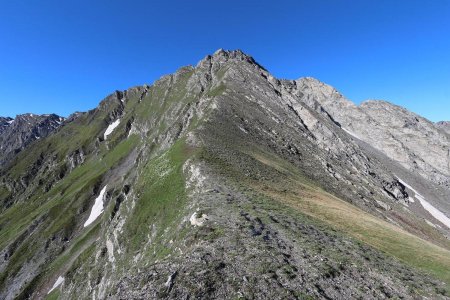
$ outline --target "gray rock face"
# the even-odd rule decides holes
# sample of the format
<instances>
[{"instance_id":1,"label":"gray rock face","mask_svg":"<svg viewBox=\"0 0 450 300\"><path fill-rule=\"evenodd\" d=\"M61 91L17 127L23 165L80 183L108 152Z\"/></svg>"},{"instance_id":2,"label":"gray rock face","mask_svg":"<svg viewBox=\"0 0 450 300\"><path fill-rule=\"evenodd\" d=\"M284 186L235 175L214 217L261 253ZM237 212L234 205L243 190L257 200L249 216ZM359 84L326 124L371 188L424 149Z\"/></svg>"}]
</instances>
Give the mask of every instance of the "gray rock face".
<instances>
[{"instance_id":1,"label":"gray rock face","mask_svg":"<svg viewBox=\"0 0 450 300\"><path fill-rule=\"evenodd\" d=\"M441 122L437 122L435 125L439 128L443 130L449 134L450 134L450 121L439 121Z\"/></svg>"},{"instance_id":2,"label":"gray rock face","mask_svg":"<svg viewBox=\"0 0 450 300\"><path fill-rule=\"evenodd\" d=\"M412 172L416 172L425 178L450 189L450 137L437 128L435 124L403 108L384 101L369 100L358 106L348 100L333 88L312 78L303 78L296 81L299 91L299 95L303 97L303 101L311 107L323 109L345 130L352 135L374 147ZM446 128L445 124L440 126Z\"/></svg>"},{"instance_id":3,"label":"gray rock face","mask_svg":"<svg viewBox=\"0 0 450 300\"><path fill-rule=\"evenodd\" d=\"M0 134L4 133L2 132L4 131L10 126L13 120L12 118L8 117L4 118L6 117L0 117Z\"/></svg>"},{"instance_id":4,"label":"gray rock face","mask_svg":"<svg viewBox=\"0 0 450 300\"><path fill-rule=\"evenodd\" d=\"M25 114L19 115L14 119L10 118L0 118L0 167L4 164L16 154L22 150L34 141L46 137L59 128L64 120L65 119L54 114L46 115Z\"/></svg>"}]
</instances>

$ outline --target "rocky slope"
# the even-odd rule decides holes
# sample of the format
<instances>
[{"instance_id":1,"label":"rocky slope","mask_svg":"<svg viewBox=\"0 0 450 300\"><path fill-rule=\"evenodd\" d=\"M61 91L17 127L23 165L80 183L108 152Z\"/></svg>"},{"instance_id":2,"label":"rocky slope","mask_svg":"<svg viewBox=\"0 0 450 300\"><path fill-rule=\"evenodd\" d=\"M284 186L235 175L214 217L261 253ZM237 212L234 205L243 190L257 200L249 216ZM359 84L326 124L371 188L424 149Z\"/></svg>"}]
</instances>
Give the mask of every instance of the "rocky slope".
<instances>
[{"instance_id":1,"label":"rocky slope","mask_svg":"<svg viewBox=\"0 0 450 300\"><path fill-rule=\"evenodd\" d=\"M59 128L64 120L65 119L54 114L46 115L25 114L21 115L17 115L15 119L0 117L0 167L6 163L16 154L21 151L35 140L46 137L52 133L58 128Z\"/></svg>"},{"instance_id":2,"label":"rocky slope","mask_svg":"<svg viewBox=\"0 0 450 300\"><path fill-rule=\"evenodd\" d=\"M392 159L411 171L416 172L425 178L449 188L450 165L449 146L450 137L437 128L433 123L403 108L384 101L377 101L373 100L367 101L358 106L348 100L333 88L312 78L303 78L295 82L304 93L305 101L311 105L319 105L332 116L337 123L346 131L376 148Z\"/></svg>"},{"instance_id":3,"label":"rocky slope","mask_svg":"<svg viewBox=\"0 0 450 300\"><path fill-rule=\"evenodd\" d=\"M0 134L9 127L10 124L12 123L13 119L8 117L4 118L6 117L0 117Z\"/></svg>"},{"instance_id":4,"label":"rocky slope","mask_svg":"<svg viewBox=\"0 0 450 300\"><path fill-rule=\"evenodd\" d=\"M408 159L402 160L397 155L395 141L401 141L413 157L421 157L423 151L404 139L428 136L443 149L449 146L448 140L428 127L428 121L411 127L392 134L392 150L377 139L364 139L347 120L351 117L363 124L365 119L378 132L389 130L376 106L366 110L353 105L332 88L310 78L293 81L276 79L251 57L239 51L218 51L193 66L184 67L152 84L115 92L100 103L99 107L86 113L76 114L50 135L37 141L19 153L1 170L0 201L1 205L0 224L0 298L121 299L212 299L329 299L448 298L450 260L449 201L448 176L435 159L425 158L413 172ZM410 118L410 113L403 111L396 118ZM390 108L390 114L397 114L397 108Z\"/></svg>"},{"instance_id":5,"label":"rocky slope","mask_svg":"<svg viewBox=\"0 0 450 300\"><path fill-rule=\"evenodd\" d=\"M436 125L439 128L443 130L449 134L450 134L450 122L448 121L439 121L441 122L437 122Z\"/></svg>"}]
</instances>

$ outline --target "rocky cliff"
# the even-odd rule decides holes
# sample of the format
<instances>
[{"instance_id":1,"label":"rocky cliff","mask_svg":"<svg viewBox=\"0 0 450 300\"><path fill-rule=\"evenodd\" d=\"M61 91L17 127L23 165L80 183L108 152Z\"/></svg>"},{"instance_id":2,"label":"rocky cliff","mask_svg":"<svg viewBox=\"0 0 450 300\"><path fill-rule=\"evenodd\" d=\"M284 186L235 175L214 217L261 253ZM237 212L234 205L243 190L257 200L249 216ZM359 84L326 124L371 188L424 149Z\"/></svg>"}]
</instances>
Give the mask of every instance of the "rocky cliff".
<instances>
[{"instance_id":1,"label":"rocky cliff","mask_svg":"<svg viewBox=\"0 0 450 300\"><path fill-rule=\"evenodd\" d=\"M296 82L305 93L305 101L311 105L319 105L332 116L337 123L345 130L354 136L376 148L387 156L411 171L419 173L423 177L448 188L450 184L449 180L450 170L449 146L450 137L437 128L433 123L403 108L384 101L369 100L358 106L348 100L333 88L312 78L302 78Z\"/></svg>"}]
</instances>

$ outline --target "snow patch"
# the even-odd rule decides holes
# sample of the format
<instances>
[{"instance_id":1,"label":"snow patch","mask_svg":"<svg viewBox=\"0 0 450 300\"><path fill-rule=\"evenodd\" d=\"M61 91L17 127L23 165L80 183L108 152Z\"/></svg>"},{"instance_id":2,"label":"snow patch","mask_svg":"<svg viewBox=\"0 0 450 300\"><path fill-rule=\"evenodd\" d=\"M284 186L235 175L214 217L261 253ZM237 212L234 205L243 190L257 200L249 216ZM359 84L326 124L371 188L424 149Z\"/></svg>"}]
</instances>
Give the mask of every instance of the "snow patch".
<instances>
[{"instance_id":1,"label":"snow patch","mask_svg":"<svg viewBox=\"0 0 450 300\"><path fill-rule=\"evenodd\" d=\"M209 219L208 218L206 214L195 212L190 218L190 222L192 226L203 226L205 221Z\"/></svg>"},{"instance_id":2,"label":"snow patch","mask_svg":"<svg viewBox=\"0 0 450 300\"><path fill-rule=\"evenodd\" d=\"M428 202L421 196L420 195L416 195L416 199L420 202L424 209L428 211L433 217L442 223L449 228L450 228L450 219L443 213L439 210L433 206Z\"/></svg>"},{"instance_id":3,"label":"snow patch","mask_svg":"<svg viewBox=\"0 0 450 300\"><path fill-rule=\"evenodd\" d=\"M106 140L107 138L115 129L120 123L120 119L119 119L115 121L109 125L104 134L104 139Z\"/></svg>"},{"instance_id":4,"label":"snow patch","mask_svg":"<svg viewBox=\"0 0 450 300\"><path fill-rule=\"evenodd\" d=\"M64 278L60 276L58 278L51 289L49 290L47 294L51 294L50 293L64 282Z\"/></svg>"},{"instance_id":5,"label":"snow patch","mask_svg":"<svg viewBox=\"0 0 450 300\"><path fill-rule=\"evenodd\" d=\"M7 121L8 124L12 124L14 122L14 118L13 120Z\"/></svg>"},{"instance_id":6,"label":"snow patch","mask_svg":"<svg viewBox=\"0 0 450 300\"><path fill-rule=\"evenodd\" d=\"M105 186L101 191L99 195L95 200L95 202L92 208L91 213L89 217L83 226L86 227L88 226L93 222L102 214L103 210L103 203L104 197L106 190L107 186Z\"/></svg>"},{"instance_id":7,"label":"snow patch","mask_svg":"<svg viewBox=\"0 0 450 300\"><path fill-rule=\"evenodd\" d=\"M415 194L415 198L419 201L423 208L429 212L435 219L439 221L445 225L449 228L450 228L450 218L449 218L442 212L433 206L427 201L426 201L424 197L413 188L405 182L399 178L397 177L400 183L401 183L406 187L413 191Z\"/></svg>"},{"instance_id":8,"label":"snow patch","mask_svg":"<svg viewBox=\"0 0 450 300\"><path fill-rule=\"evenodd\" d=\"M342 127L341 127L345 132L354 137L358 139L360 139L360 137L354 133Z\"/></svg>"},{"instance_id":9,"label":"snow patch","mask_svg":"<svg viewBox=\"0 0 450 300\"><path fill-rule=\"evenodd\" d=\"M422 197L422 198L424 197L419 194L421 193L419 193L413 188L401 179L398 177L397 176L398 181L406 187L411 190L416 194L414 195L418 195Z\"/></svg>"}]
</instances>

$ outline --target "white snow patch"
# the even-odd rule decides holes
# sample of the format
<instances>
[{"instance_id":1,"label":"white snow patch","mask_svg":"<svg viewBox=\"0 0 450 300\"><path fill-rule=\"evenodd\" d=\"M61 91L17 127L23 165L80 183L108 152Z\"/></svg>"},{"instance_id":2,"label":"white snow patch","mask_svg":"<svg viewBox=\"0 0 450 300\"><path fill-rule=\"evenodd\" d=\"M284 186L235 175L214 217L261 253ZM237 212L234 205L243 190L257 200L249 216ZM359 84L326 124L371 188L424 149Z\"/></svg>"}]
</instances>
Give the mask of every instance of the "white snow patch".
<instances>
[{"instance_id":1,"label":"white snow patch","mask_svg":"<svg viewBox=\"0 0 450 300\"><path fill-rule=\"evenodd\" d=\"M95 202L92 208L91 213L89 217L86 222L85 221L84 227L86 227L96 220L101 214L103 211L103 201L107 186L105 186L101 191L99 195L95 200Z\"/></svg>"},{"instance_id":2,"label":"white snow patch","mask_svg":"<svg viewBox=\"0 0 450 300\"><path fill-rule=\"evenodd\" d=\"M421 196L417 194L416 197L424 208L426 210L436 219L442 223L449 228L450 228L450 219L443 213L439 210L433 206L428 202Z\"/></svg>"},{"instance_id":3,"label":"white snow patch","mask_svg":"<svg viewBox=\"0 0 450 300\"><path fill-rule=\"evenodd\" d=\"M354 133L342 127L341 127L345 132L354 137L358 139L360 139L360 137Z\"/></svg>"},{"instance_id":4,"label":"white snow patch","mask_svg":"<svg viewBox=\"0 0 450 300\"><path fill-rule=\"evenodd\" d=\"M449 218L443 213L439 210L433 206L427 201L426 201L424 197L413 188L405 182L399 178L397 177L400 183L401 183L406 187L413 191L415 193L415 197L420 203L423 207L426 210L437 220L444 224L445 225L449 228L450 228L450 218Z\"/></svg>"},{"instance_id":5,"label":"white snow patch","mask_svg":"<svg viewBox=\"0 0 450 300\"><path fill-rule=\"evenodd\" d=\"M206 214L200 214L200 216L198 216L199 214L200 213L196 212L190 217L190 221L191 225L196 226L203 226L205 221L209 219L208 218Z\"/></svg>"},{"instance_id":6,"label":"white snow patch","mask_svg":"<svg viewBox=\"0 0 450 300\"><path fill-rule=\"evenodd\" d=\"M401 179L398 176L397 178L401 184L402 184L406 187L413 191L416 194L414 195L418 195L423 198L424 197L419 194L421 193L419 193L413 188Z\"/></svg>"},{"instance_id":7,"label":"white snow patch","mask_svg":"<svg viewBox=\"0 0 450 300\"><path fill-rule=\"evenodd\" d=\"M115 121L109 125L104 134L104 139L106 140L107 138L114 130L120 123L120 119L119 119Z\"/></svg>"},{"instance_id":8,"label":"white snow patch","mask_svg":"<svg viewBox=\"0 0 450 300\"><path fill-rule=\"evenodd\" d=\"M47 294L49 294L60 285L64 282L64 278L60 276L58 278L51 289L49 290Z\"/></svg>"},{"instance_id":9,"label":"white snow patch","mask_svg":"<svg viewBox=\"0 0 450 300\"><path fill-rule=\"evenodd\" d=\"M13 120L7 121L8 124L12 124L14 122L14 118Z\"/></svg>"}]
</instances>

